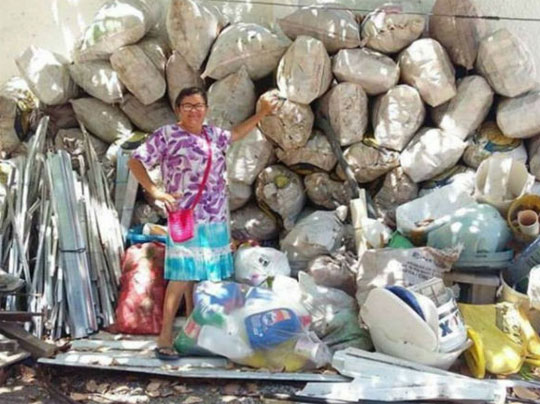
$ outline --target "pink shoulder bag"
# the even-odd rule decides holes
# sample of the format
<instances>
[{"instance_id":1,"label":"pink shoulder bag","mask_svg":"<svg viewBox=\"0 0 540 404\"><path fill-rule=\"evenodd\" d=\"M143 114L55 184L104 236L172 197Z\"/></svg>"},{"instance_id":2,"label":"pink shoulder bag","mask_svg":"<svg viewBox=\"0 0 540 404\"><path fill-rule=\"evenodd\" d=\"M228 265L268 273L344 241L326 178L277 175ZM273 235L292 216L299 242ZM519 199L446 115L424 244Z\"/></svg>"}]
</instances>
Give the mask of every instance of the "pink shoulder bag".
<instances>
[{"instance_id":1,"label":"pink shoulder bag","mask_svg":"<svg viewBox=\"0 0 540 404\"><path fill-rule=\"evenodd\" d=\"M194 237L195 226L194 215L194 208L199 202L208 179L212 162L212 153L210 140L205 130L204 133L207 142L208 150L208 161L205 170L204 175L197 194L190 208L182 209L168 212L168 224L169 234L172 240L177 243L184 242Z\"/></svg>"}]
</instances>

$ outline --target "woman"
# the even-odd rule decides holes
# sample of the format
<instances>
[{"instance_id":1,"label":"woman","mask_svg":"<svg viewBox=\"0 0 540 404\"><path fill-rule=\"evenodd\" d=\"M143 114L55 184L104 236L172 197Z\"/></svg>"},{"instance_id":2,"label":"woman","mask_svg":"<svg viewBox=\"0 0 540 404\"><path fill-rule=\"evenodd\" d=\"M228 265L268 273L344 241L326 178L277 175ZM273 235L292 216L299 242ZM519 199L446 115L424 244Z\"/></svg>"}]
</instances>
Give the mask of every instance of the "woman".
<instances>
[{"instance_id":1,"label":"woman","mask_svg":"<svg viewBox=\"0 0 540 404\"><path fill-rule=\"evenodd\" d=\"M180 120L177 124L162 127L152 134L148 140L136 150L128 164L133 175L153 199L163 201L169 211L190 208L200 187L203 191L199 203L194 207L195 235L191 240L180 243L174 243L169 235L167 242L165 268L165 279L169 280L164 301L162 329L157 341L156 355L161 359L175 359L179 356L172 347L173 340L172 329L175 316L183 296L186 303L186 315L190 315L193 308L192 291L194 282L203 280L220 281L231 276L233 271L227 216L227 203L225 168L225 153L230 143L243 138L266 116L272 113L276 107L276 103L262 100L258 113L229 131L203 124L207 113L207 96L203 88L191 87L181 91L175 102L175 111ZM165 191L159 190L149 177L147 169L160 163ZM206 185L201 187L208 160L208 144L212 153Z\"/></svg>"}]
</instances>

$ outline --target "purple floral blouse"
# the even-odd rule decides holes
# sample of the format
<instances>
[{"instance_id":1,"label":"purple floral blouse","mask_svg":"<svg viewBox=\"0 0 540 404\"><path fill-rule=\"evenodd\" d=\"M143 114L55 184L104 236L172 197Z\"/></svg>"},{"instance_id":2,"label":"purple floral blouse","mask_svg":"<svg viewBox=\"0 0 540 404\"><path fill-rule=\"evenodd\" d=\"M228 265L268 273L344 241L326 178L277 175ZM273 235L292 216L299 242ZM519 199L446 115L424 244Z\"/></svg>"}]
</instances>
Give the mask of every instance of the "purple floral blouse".
<instances>
[{"instance_id":1,"label":"purple floral blouse","mask_svg":"<svg viewBox=\"0 0 540 404\"><path fill-rule=\"evenodd\" d=\"M145 143L138 147L132 156L139 160L148 169L160 164L164 184L166 192L172 194L182 192L183 196L179 200L178 207L185 209L191 207L196 196L203 178L207 162L208 150L206 139L203 134L199 136L186 131L175 124L161 127L150 136ZM231 142L231 132L212 126L204 125L203 129L208 135L211 142L212 154L212 165L206 185L200 200L195 208L194 215L196 221L200 223L217 222L224 222L227 218L226 163L225 153Z\"/></svg>"}]
</instances>

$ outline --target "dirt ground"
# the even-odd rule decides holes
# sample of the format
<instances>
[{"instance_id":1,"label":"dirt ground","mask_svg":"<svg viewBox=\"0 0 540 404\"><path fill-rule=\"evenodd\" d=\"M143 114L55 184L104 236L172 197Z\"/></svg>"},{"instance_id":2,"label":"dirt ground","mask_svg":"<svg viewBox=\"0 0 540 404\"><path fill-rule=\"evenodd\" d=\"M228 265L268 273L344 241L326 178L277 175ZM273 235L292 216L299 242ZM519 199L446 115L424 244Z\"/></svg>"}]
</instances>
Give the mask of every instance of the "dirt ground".
<instances>
[{"instance_id":1,"label":"dirt ground","mask_svg":"<svg viewBox=\"0 0 540 404\"><path fill-rule=\"evenodd\" d=\"M304 383L243 382L191 379L160 378L119 372L99 372L88 370L37 366L36 364L27 363L13 366L0 373L0 404L19 404L98 403L127 403L132 404L141 403L164 404L168 403L183 404L269 404L273 403L280 404L289 402L282 399L302 388Z\"/></svg>"}]
</instances>

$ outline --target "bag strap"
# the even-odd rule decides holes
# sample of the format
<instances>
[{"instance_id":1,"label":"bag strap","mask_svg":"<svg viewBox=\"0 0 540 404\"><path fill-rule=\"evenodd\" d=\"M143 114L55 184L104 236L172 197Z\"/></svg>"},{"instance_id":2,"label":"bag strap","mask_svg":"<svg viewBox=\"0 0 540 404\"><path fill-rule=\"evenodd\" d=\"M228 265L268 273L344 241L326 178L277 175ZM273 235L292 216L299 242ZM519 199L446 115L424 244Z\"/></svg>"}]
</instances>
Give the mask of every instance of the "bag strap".
<instances>
[{"instance_id":1,"label":"bag strap","mask_svg":"<svg viewBox=\"0 0 540 404\"><path fill-rule=\"evenodd\" d=\"M208 135L206 130L204 130L203 133L205 137L207 143L208 151L208 160L203 177L202 181L199 187L198 193L196 196L190 209L194 209L199 202L208 179L212 162L212 154L211 143Z\"/></svg>"}]
</instances>

